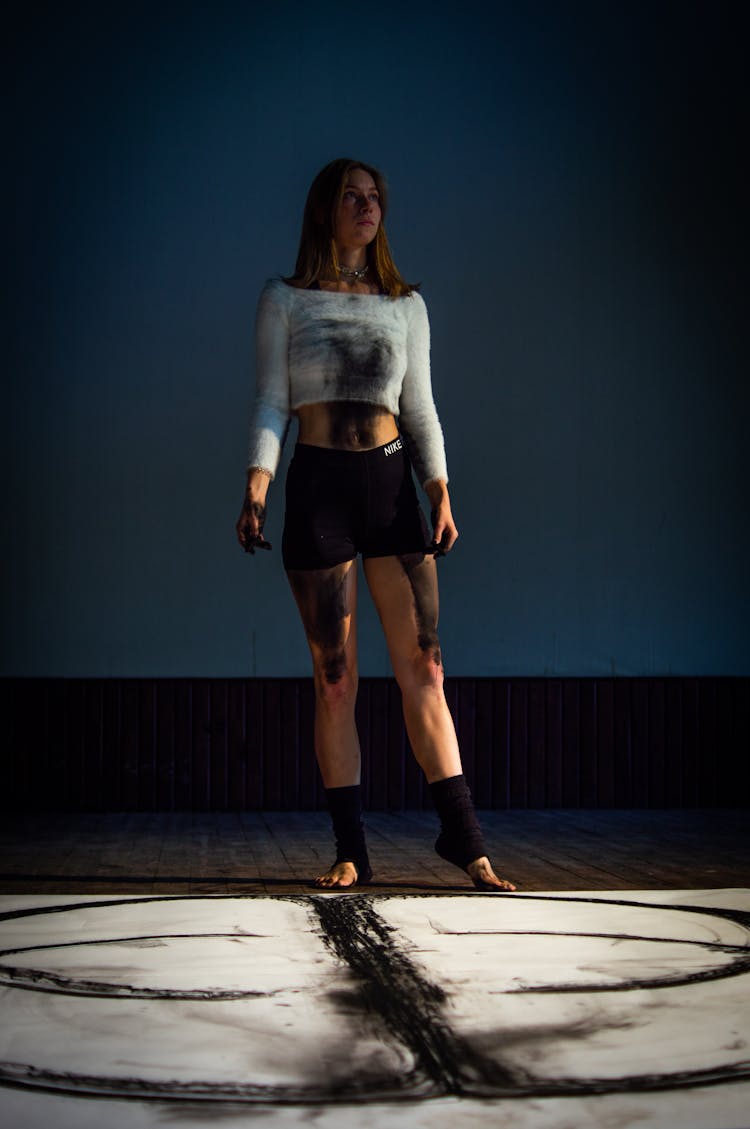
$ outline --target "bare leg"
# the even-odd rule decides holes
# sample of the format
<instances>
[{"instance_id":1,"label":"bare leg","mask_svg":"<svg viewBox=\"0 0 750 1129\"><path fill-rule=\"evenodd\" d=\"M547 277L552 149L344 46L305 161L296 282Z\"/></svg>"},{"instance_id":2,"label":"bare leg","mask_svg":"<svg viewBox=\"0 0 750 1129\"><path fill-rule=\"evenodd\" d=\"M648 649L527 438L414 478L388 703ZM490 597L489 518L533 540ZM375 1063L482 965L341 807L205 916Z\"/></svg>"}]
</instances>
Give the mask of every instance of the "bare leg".
<instances>
[{"instance_id":1,"label":"bare leg","mask_svg":"<svg viewBox=\"0 0 750 1129\"><path fill-rule=\"evenodd\" d=\"M443 691L443 670L437 628L439 606L436 563L433 557L419 553L401 557L368 558L364 563L366 579L383 626L395 675L402 692L405 723L414 754L429 784L459 775L463 771L454 725ZM515 890L514 884L495 875L488 858L483 855L468 864L466 868L475 885L482 889Z\"/></svg>"},{"instance_id":2,"label":"bare leg","mask_svg":"<svg viewBox=\"0 0 750 1129\"><path fill-rule=\"evenodd\" d=\"M358 682L356 647L356 593L357 575L356 560L329 569L315 570L289 570L287 575L300 611L312 657L315 692L315 751L325 789L343 788L359 784L361 764L360 749L354 714ZM336 864L314 881L322 887L351 886L357 879L357 869L351 861Z\"/></svg>"}]
</instances>

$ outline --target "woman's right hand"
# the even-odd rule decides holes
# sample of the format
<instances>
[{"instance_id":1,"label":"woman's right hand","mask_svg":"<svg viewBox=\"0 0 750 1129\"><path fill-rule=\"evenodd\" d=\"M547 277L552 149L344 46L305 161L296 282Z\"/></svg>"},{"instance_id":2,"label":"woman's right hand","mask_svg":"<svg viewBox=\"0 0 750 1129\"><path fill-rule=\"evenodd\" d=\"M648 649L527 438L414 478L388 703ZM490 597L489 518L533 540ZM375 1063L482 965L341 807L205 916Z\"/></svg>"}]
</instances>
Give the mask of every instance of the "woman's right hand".
<instances>
[{"instance_id":1,"label":"woman's right hand","mask_svg":"<svg viewBox=\"0 0 750 1129\"><path fill-rule=\"evenodd\" d=\"M265 498L255 497L249 493L245 497L240 515L236 525L236 529L239 541L246 552L254 554L256 548L270 550L272 546L263 536L263 528L266 516Z\"/></svg>"}]
</instances>

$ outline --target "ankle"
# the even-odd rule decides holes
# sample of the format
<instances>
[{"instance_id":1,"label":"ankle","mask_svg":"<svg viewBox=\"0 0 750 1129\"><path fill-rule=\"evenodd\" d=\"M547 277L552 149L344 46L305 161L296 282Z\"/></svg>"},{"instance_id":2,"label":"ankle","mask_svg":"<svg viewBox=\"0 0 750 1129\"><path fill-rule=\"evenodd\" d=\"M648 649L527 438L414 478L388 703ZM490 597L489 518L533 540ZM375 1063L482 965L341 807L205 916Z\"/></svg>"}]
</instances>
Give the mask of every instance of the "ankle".
<instances>
[{"instance_id":1,"label":"ankle","mask_svg":"<svg viewBox=\"0 0 750 1129\"><path fill-rule=\"evenodd\" d=\"M343 862L352 862L360 874L369 871L369 863L362 817L362 807L361 784L326 789L326 796L336 843L336 864Z\"/></svg>"},{"instance_id":2,"label":"ankle","mask_svg":"<svg viewBox=\"0 0 750 1129\"><path fill-rule=\"evenodd\" d=\"M436 851L443 858L464 869L471 863L487 857L486 844L474 808L471 794L463 774L430 783L430 792L441 822L441 830L435 844Z\"/></svg>"}]
</instances>

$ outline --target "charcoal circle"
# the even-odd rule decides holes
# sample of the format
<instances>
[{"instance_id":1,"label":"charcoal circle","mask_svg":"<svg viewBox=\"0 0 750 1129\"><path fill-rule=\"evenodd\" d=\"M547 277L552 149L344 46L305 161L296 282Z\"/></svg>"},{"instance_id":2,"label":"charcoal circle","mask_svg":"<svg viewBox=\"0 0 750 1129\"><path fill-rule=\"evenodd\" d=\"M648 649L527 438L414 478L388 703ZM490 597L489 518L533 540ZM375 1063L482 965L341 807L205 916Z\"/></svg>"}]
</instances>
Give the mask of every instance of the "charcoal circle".
<instances>
[{"instance_id":1,"label":"charcoal circle","mask_svg":"<svg viewBox=\"0 0 750 1129\"><path fill-rule=\"evenodd\" d=\"M154 1082L136 1078L125 1079L40 1069L30 1064L0 1062L0 1084L64 1094L181 1101L314 1105L358 1102L416 1100L445 1096L419 1070L381 1080L375 1089L354 1081L333 1091L322 1085L305 1086L215 1083L203 1080ZM750 1062L724 1064L709 1069L609 1078L515 1079L506 1084L477 1088L468 1083L457 1093L464 1097L513 1098L596 1095L663 1091L747 1080L750 1076ZM0 982L10 988L70 995L110 995L114 998L215 1000L250 998L267 994L249 991L149 989L58 976L41 970L13 969L0 963ZM647 987L677 987L703 980L718 980L750 972L750 951L747 947L680 939L680 943L733 954L731 963L684 976L632 981L625 985L550 985L515 989L519 992L616 991ZM257 900L257 895L213 895L206 898L176 895L85 902L0 913L0 921L34 916L134 904L206 900ZM708 916L746 928L750 927L750 913L738 910L646 903L650 909ZM644 903L618 899L514 895L514 900L592 903L596 905L643 908ZM233 934L153 934L162 941L183 937L237 936ZM307 906L311 898L264 895L263 900L292 900ZM106 941L83 941L72 944L121 943L129 938L110 938ZM391 895L358 895L373 904ZM602 935L561 931L559 936L606 936ZM675 939L648 937L649 942L671 943ZM11 953L18 950L0 950L0 958Z\"/></svg>"}]
</instances>

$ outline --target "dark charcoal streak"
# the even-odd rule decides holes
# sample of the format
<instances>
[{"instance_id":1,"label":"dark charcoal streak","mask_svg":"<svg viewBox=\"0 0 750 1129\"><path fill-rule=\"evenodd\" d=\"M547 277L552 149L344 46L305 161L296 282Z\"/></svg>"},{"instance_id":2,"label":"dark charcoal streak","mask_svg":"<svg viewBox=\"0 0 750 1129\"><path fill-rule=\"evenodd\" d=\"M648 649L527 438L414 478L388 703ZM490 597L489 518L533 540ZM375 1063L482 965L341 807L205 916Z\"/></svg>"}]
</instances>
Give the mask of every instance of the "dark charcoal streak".
<instances>
[{"instance_id":1,"label":"dark charcoal streak","mask_svg":"<svg viewBox=\"0 0 750 1129\"><path fill-rule=\"evenodd\" d=\"M445 992L426 978L409 958L394 942L392 932L367 898L347 896L343 898L311 898L323 929L324 942L349 967L359 984L362 1003L373 1020L379 1020L390 1037L398 1039L411 1050L422 1070L442 1094L466 1095L476 1082L493 1087L508 1087L512 1080L506 1070L472 1050L451 1031L441 1012L447 998Z\"/></svg>"},{"instance_id":2,"label":"dark charcoal streak","mask_svg":"<svg viewBox=\"0 0 750 1129\"><path fill-rule=\"evenodd\" d=\"M70 1096L91 1097L111 1096L124 1099L188 1102L237 1103L272 1105L329 1105L340 1102L406 1101L413 1104L415 1098L406 1087L403 1093L383 1091L373 1094L332 1093L326 1086L266 1086L243 1082L235 1083L160 1081L123 1077L95 1076L72 1072L58 1072L17 1063L0 1061L0 1085L13 1088L65 1093ZM494 1092L476 1095L483 1097L514 1099L600 1095L623 1093L655 1092L747 1081L750 1077L750 1063L744 1062L727 1066L675 1073L587 1079L529 1080L516 1084L500 1083Z\"/></svg>"},{"instance_id":3,"label":"dark charcoal streak","mask_svg":"<svg viewBox=\"0 0 750 1129\"><path fill-rule=\"evenodd\" d=\"M679 938L621 933L577 933L565 931L517 930L450 930L440 929L441 935L460 936L482 935L531 937L536 936L547 936L565 939L573 937L578 938L645 942L653 945L660 944L691 946L705 951L727 954L733 956L731 963L701 970L697 972L667 976L635 978L610 983L577 981L505 989L502 994L513 994L605 993L679 987L744 975L750 971L750 951L746 945L736 945Z\"/></svg>"},{"instance_id":4,"label":"dark charcoal streak","mask_svg":"<svg viewBox=\"0 0 750 1129\"><path fill-rule=\"evenodd\" d=\"M0 983L18 989L65 995L82 995L100 998L115 997L119 998L203 1000L232 1000L254 998L269 998L277 993L251 990L187 989L169 989L137 987L123 983L110 983L66 976L28 967L17 967L2 963L1 958L20 953L89 946L133 944L144 941L167 941L177 939L193 939L226 938L233 940L262 936L262 934L238 933L190 933L128 936L102 939L88 939L71 942L54 942L47 944L0 950Z\"/></svg>"}]
</instances>

